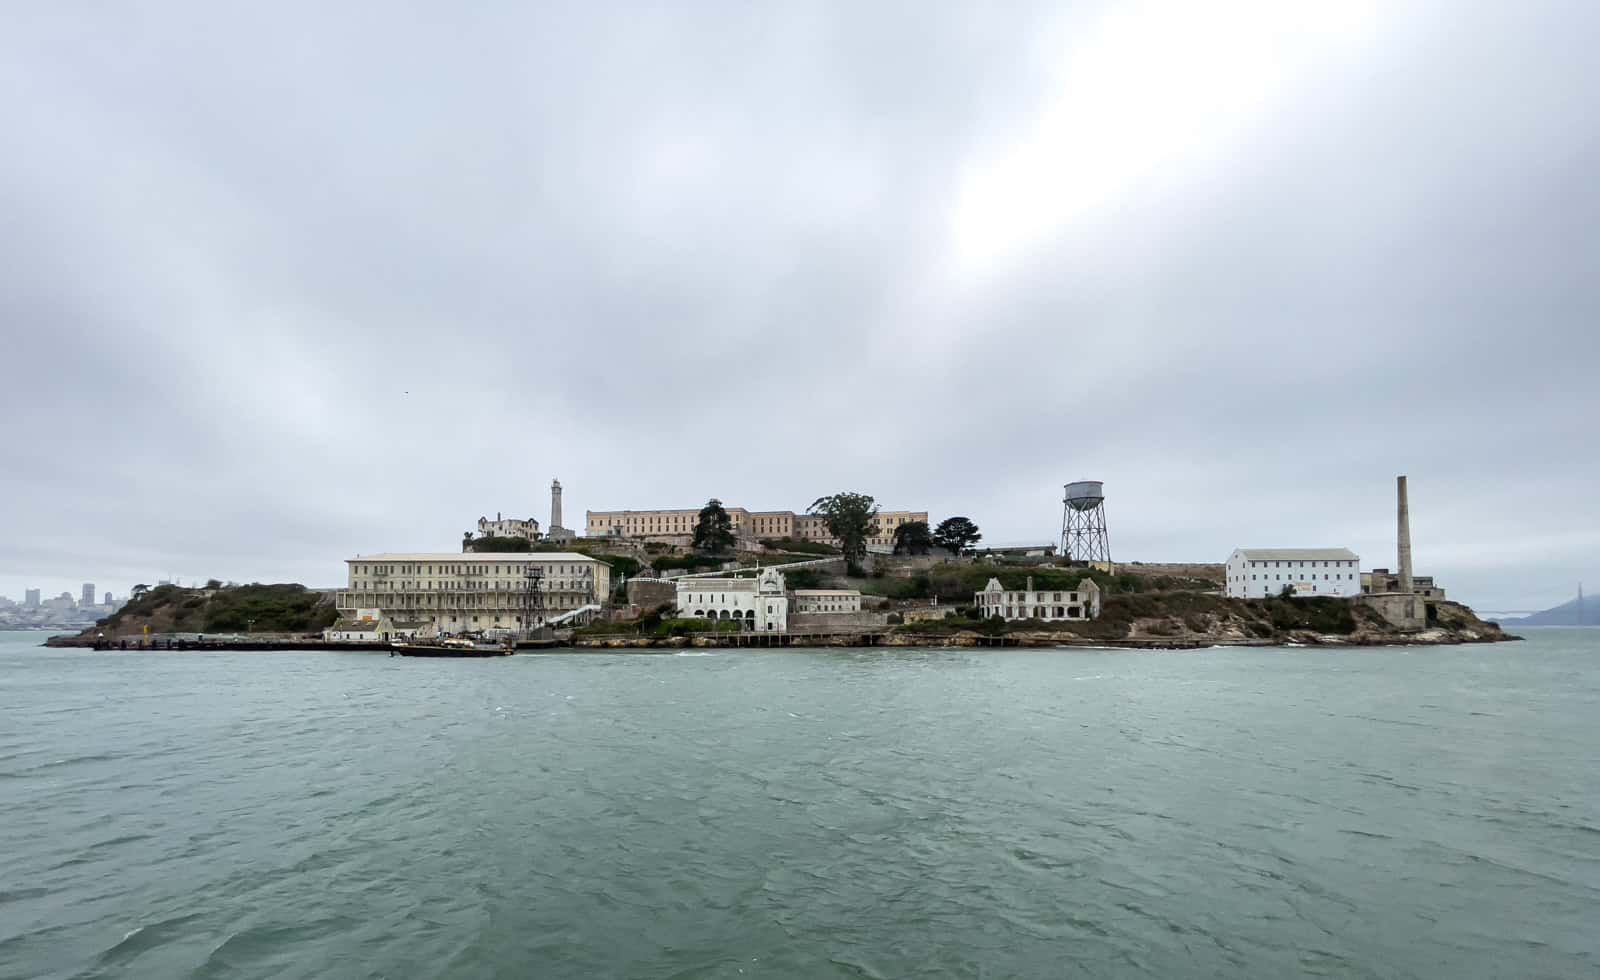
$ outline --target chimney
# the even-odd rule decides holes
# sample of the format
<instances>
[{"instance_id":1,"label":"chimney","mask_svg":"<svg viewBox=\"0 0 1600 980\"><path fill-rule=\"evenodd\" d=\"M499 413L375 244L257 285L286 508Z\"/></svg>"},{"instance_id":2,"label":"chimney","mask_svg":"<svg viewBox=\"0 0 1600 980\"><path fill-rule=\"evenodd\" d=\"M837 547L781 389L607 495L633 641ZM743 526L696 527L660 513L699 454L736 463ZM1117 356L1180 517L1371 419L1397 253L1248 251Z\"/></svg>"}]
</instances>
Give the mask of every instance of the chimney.
<instances>
[{"instance_id":1,"label":"chimney","mask_svg":"<svg viewBox=\"0 0 1600 980\"><path fill-rule=\"evenodd\" d=\"M1028 576L1026 580L1026 591L1031 594L1034 590L1034 582L1032 576Z\"/></svg>"},{"instance_id":2,"label":"chimney","mask_svg":"<svg viewBox=\"0 0 1600 980\"><path fill-rule=\"evenodd\" d=\"M1397 477L1397 537L1399 588L1400 593L1409 594L1413 592L1411 544L1410 538L1407 477L1402 475Z\"/></svg>"}]
</instances>

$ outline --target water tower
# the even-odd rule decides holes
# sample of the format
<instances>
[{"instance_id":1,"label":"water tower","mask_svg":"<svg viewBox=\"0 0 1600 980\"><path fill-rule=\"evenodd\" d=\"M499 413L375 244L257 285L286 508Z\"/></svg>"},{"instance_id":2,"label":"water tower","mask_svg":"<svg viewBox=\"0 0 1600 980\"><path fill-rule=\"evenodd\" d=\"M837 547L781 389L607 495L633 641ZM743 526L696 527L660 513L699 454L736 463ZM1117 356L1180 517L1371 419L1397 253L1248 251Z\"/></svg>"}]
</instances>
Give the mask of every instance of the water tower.
<instances>
[{"instance_id":1,"label":"water tower","mask_svg":"<svg viewBox=\"0 0 1600 980\"><path fill-rule=\"evenodd\" d=\"M1111 561L1104 506L1103 482L1099 481L1079 481L1065 485L1063 522L1060 551L1063 558L1081 562Z\"/></svg>"}]
</instances>

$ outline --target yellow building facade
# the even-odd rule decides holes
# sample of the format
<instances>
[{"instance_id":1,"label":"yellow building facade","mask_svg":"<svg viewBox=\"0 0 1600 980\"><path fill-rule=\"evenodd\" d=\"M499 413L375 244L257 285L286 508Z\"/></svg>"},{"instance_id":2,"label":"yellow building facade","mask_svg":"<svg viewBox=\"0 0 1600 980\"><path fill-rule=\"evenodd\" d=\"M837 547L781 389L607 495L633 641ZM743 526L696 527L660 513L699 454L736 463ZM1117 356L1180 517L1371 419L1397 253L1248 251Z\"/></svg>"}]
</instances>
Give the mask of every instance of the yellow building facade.
<instances>
[{"instance_id":1,"label":"yellow building facade","mask_svg":"<svg viewBox=\"0 0 1600 980\"><path fill-rule=\"evenodd\" d=\"M586 534L590 537L617 537L684 546L691 545L700 508L687 509L649 510L588 511L586 515ZM745 507L725 507L736 539L747 546L764 539L792 539L837 545L822 516L789 511L748 511ZM876 534L869 538L868 544L878 550L893 548L895 529L913 521L928 522L927 511L879 511Z\"/></svg>"}]
</instances>

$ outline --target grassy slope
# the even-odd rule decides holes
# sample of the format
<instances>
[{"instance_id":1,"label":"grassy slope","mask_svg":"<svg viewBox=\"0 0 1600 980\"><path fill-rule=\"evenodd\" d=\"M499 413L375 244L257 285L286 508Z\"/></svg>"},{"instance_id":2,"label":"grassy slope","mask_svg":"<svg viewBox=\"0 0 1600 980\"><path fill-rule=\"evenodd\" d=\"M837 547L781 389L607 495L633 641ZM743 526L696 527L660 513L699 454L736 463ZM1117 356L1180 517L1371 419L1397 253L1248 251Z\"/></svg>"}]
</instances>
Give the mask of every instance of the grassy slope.
<instances>
[{"instance_id":1,"label":"grassy slope","mask_svg":"<svg viewBox=\"0 0 1600 980\"><path fill-rule=\"evenodd\" d=\"M147 624L152 633L175 632L215 633L245 632L316 632L336 621L337 615L331 596L309 590L298 584L253 584L208 590L162 585L129 602L113 615L100 621L91 631L120 636L140 633Z\"/></svg>"}]
</instances>

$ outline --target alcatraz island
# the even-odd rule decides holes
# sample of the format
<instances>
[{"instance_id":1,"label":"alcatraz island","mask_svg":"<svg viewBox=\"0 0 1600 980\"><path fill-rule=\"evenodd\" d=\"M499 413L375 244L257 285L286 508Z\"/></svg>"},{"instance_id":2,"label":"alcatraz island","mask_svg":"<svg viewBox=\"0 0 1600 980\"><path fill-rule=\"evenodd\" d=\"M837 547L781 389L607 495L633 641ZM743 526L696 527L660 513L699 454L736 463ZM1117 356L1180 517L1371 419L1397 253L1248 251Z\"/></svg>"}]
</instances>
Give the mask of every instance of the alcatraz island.
<instances>
[{"instance_id":1,"label":"alcatraz island","mask_svg":"<svg viewBox=\"0 0 1600 980\"><path fill-rule=\"evenodd\" d=\"M841 492L819 498L803 511L750 511L712 499L697 509L588 511L583 535L562 526L562 484L552 482L549 526L531 518L481 517L454 552L384 552L347 558L344 589L210 582L202 586L136 586L128 602L76 636L53 637L48 645L128 649L387 649L393 644L457 637L498 640L519 649L625 649L806 646L1065 646L1183 648L1218 646L1454 644L1516 640L1446 595L1432 578L1412 573L1406 477L1397 480L1397 570L1361 569L1359 556L1344 547L1238 548L1222 563L1112 561L1101 482L1066 484L1061 536L1049 545L983 547L981 528L965 515L930 523L927 511L885 510L867 493Z\"/></svg>"}]
</instances>

